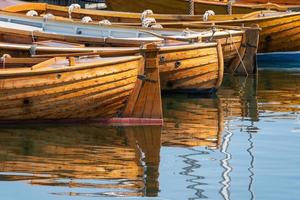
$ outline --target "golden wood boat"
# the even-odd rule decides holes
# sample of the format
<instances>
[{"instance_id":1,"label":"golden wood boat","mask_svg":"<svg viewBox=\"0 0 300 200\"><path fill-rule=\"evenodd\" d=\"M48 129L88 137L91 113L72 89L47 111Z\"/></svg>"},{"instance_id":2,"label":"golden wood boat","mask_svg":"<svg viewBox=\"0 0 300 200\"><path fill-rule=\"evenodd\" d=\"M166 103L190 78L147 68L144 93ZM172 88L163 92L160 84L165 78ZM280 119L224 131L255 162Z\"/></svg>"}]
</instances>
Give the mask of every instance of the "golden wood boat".
<instances>
[{"instance_id":1,"label":"golden wood boat","mask_svg":"<svg viewBox=\"0 0 300 200\"><path fill-rule=\"evenodd\" d=\"M229 26L216 28L213 26L202 25L204 26L197 25L197 29L193 29L193 31L199 32L203 41L208 41L217 40L221 42L223 50L225 65L225 71L230 73L245 74L256 74L256 58L257 48L252 47L257 46L258 34L258 28L240 27L231 27ZM72 18L79 19L87 15L96 21L97 20L108 19L116 24L131 26L141 26L141 14L137 13L118 12L108 11L96 11L84 9L76 9L72 11ZM6 8L7 11L21 13L25 13L31 10L37 11L39 15L43 16L48 13L54 14L55 16L68 17L69 13L67 7L65 7L41 3L32 3L28 4L20 5ZM189 28L189 23L167 22L165 21L178 20L198 20L202 18L202 16L194 16L189 18L184 15L150 15L158 21L162 21L163 27L174 28ZM160 30L152 28L151 31L155 31ZM175 31L172 28L167 30L173 31ZM247 46L246 44L252 44Z\"/></svg>"},{"instance_id":2,"label":"golden wood boat","mask_svg":"<svg viewBox=\"0 0 300 200\"><path fill-rule=\"evenodd\" d=\"M221 46L216 43L187 43L184 41L193 41L193 38L198 40L200 33L196 33L188 36L178 36L174 35L163 37L172 40L185 40L183 41L169 43L153 48L153 57L160 70L161 76L161 85L164 90L185 90L210 91L218 88L221 84L223 77L223 55ZM74 31L74 25L64 22L51 21L45 22L39 18L31 17L27 18L22 15L16 14L12 14L11 23L5 22L1 22L3 28L0 31L6 40L3 41L26 43L32 44L33 41L42 41L51 39L72 42L77 42L85 44L100 45L104 43L120 44L131 43L131 41L136 41L136 44L145 42L154 41L160 43L162 39L146 32L139 31L133 28L122 29L118 26L105 29L105 33L110 30L110 34L105 37L96 37L98 30L101 35L101 29L99 30L99 26L91 25L82 26L77 25L75 33L69 33ZM164 34L175 33L179 31L173 31L161 30ZM34 24L36 27L21 24ZM119 38L109 37L110 35L115 36L119 36ZM43 29L37 28L43 24ZM80 30L80 37L77 36ZM116 50L118 55L120 50ZM84 31L91 31L88 33Z\"/></svg>"},{"instance_id":3,"label":"golden wood boat","mask_svg":"<svg viewBox=\"0 0 300 200\"><path fill-rule=\"evenodd\" d=\"M194 0L196 14L188 15L188 11L180 11L181 6L177 6L170 10L168 6L176 6L168 1L157 2L154 4L149 2L149 7L141 6L137 6L133 2L134 10L127 10L126 8L130 3L120 0L119 1L123 3L118 3L114 0L111 4L127 4L120 9L126 9L121 11L101 10L96 10L82 9L78 7L71 7L73 6L66 7L43 3L27 3L19 4L2 8L2 10L15 13L21 13L25 14L33 10L36 15L44 16L48 14L52 14L59 19L59 17L78 19L80 20L87 16L91 17L93 21L109 20L111 22L135 23L140 22L143 16L142 12L148 9L152 9L156 13L164 13L162 14L147 13L144 17L148 17L155 18L156 22L179 21L197 21L203 18L204 13L208 10L213 10L217 15L224 14L228 14L228 2L222 1ZM269 3L265 4L246 4L232 3L232 10L233 14L243 14L261 10L269 9L279 11L287 11L289 7ZM180 3L188 9L188 1L180 0L168 0ZM158 6L158 4L165 4L164 9L167 10L159 12L153 6ZM298 9L300 6L291 6L290 9ZM138 3L143 4L146 2L144 1ZM110 1L107 1L109 6L110 5Z\"/></svg>"},{"instance_id":4,"label":"golden wood boat","mask_svg":"<svg viewBox=\"0 0 300 200\"><path fill-rule=\"evenodd\" d=\"M200 43L172 46L165 46L159 47L154 45L152 49L150 50L141 49L133 47L124 48L110 47L58 47L50 47L45 45L51 43L58 44L61 42L55 41L45 41L40 43L36 43L32 45L24 44L0 43L0 52L3 54L9 54L16 57L33 55L32 49L35 49L35 57L41 58L66 55L71 56L82 56L90 54L99 55L103 57L121 55L133 55L139 53L143 54L145 58L153 61L152 66L157 64L160 74L161 88L166 91L169 90L173 90L187 92L210 92L217 89L221 85L223 78L223 56L221 46L214 43ZM6 64L8 65L10 61L7 59Z\"/></svg>"},{"instance_id":5,"label":"golden wood boat","mask_svg":"<svg viewBox=\"0 0 300 200\"><path fill-rule=\"evenodd\" d=\"M207 25L212 24L223 27L230 26L244 26L248 27L253 24L257 24L261 29L259 33L259 37L258 52L262 52L291 51L298 51L300 44L298 39L299 31L299 27L298 22L300 19L300 12L286 12L264 11L259 11L247 14L221 15L209 16L208 21L188 22L168 22L160 23L165 27L182 27L180 28L188 27L196 29L204 26L202 25ZM248 47L252 48L256 48L258 46L252 43L249 43ZM251 41L254 37L252 36Z\"/></svg>"},{"instance_id":6,"label":"golden wood boat","mask_svg":"<svg viewBox=\"0 0 300 200\"><path fill-rule=\"evenodd\" d=\"M93 57L76 58L72 57L67 58L61 57L54 58L41 62L39 58L14 58L4 55L2 58L2 66L0 72L0 121L7 122L13 121L50 120L64 120L68 121L87 120L97 121L105 123L121 123L126 122L147 123L147 118L151 122L157 123L161 122L162 116L158 70L153 66L149 69L144 70L144 60L142 56L134 56L107 58ZM143 81L137 78L145 74L153 79L152 83ZM24 64L32 63L31 67L24 66ZM146 121L137 119L143 117ZM120 116L124 117L124 119L117 118ZM141 106L144 108L140 111Z\"/></svg>"},{"instance_id":7,"label":"golden wood boat","mask_svg":"<svg viewBox=\"0 0 300 200\"><path fill-rule=\"evenodd\" d=\"M275 3L281 5L300 5L300 2L297 0L236 0L236 2L241 3L251 3L249 4L253 3L251 4L256 3L260 4L271 3Z\"/></svg>"},{"instance_id":8,"label":"golden wood boat","mask_svg":"<svg viewBox=\"0 0 300 200\"><path fill-rule=\"evenodd\" d=\"M156 196L159 191L159 173L161 138L161 126L127 127L120 129L109 127L102 127L90 125L81 125L63 126L57 125L55 126L35 126L9 127L0 129L1 140L0 147L0 164L1 172L0 176L1 180L12 181L24 181L32 187L43 186L50 186L53 193L64 195L57 186L70 189L73 195L80 196L84 196L92 194L82 191L77 193L77 188L96 189L95 196L102 196L107 197L109 193L116 196Z\"/></svg>"},{"instance_id":9,"label":"golden wood boat","mask_svg":"<svg viewBox=\"0 0 300 200\"><path fill-rule=\"evenodd\" d=\"M17 27L11 23L1 22L2 26L1 32L8 35L5 41L10 42L20 41L20 43L53 39L86 44L96 46L102 45L119 46L137 46L147 42L159 42L170 43L169 40L185 40L196 41L200 39L203 41L212 41L219 40L222 45L226 72L235 72L239 74L251 74L256 73L256 60L255 60L257 48L258 28L251 29L247 28L243 29L239 27L232 28L228 27L223 28L221 27L216 29L211 26L198 26L196 31L182 31L175 29L154 29L156 28L147 29L119 26L107 26L101 25L76 23L64 20L48 20L45 23L42 17L27 17L21 14L5 13L2 12L3 19L8 18L2 21L10 21L19 24L17 29L23 29L21 35L21 31L11 31L8 27L13 28ZM37 27L26 26L22 24L29 24ZM27 35L26 40L22 34ZM248 34L247 30L254 33Z\"/></svg>"},{"instance_id":10,"label":"golden wood boat","mask_svg":"<svg viewBox=\"0 0 300 200\"><path fill-rule=\"evenodd\" d=\"M130 2L123 0L106 0L109 10L117 11L136 12L142 12L147 9L151 9L154 13L167 14L188 14L193 13L198 15L202 15L208 10L213 10L217 14L227 14L231 12L234 14L239 14L248 13L264 9L270 9L280 11L285 11L289 9L295 9L299 6L288 6L273 4L259 4L251 3L253 4L235 3L228 3L231 1L215 0L210 1L208 0L193 0L193 6L189 0L166 0L162 1L154 0L142 0L144 1L136 0L130 0Z\"/></svg>"},{"instance_id":11,"label":"golden wood boat","mask_svg":"<svg viewBox=\"0 0 300 200\"><path fill-rule=\"evenodd\" d=\"M97 10L83 9L75 7L70 11L69 7L55 5L44 3L23 3L3 8L2 10L10 12L18 13L22 13L24 14L32 10L36 11L38 15L43 16L47 14L51 14L57 17L62 17L76 19L81 19L86 16L91 17L93 21L109 20L111 22L141 22L141 13L118 12L114 11L104 10ZM165 14L151 14L151 17L154 17L158 22L163 21L198 21L203 16L199 15L187 15Z\"/></svg>"}]
</instances>

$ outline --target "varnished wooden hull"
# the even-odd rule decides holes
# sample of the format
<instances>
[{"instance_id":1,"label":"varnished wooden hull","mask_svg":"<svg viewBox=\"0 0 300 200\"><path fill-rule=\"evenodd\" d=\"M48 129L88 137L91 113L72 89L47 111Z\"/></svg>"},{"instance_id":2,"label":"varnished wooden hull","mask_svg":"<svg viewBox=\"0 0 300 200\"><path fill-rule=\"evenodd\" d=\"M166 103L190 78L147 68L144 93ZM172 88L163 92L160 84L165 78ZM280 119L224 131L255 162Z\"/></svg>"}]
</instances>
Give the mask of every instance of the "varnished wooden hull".
<instances>
[{"instance_id":1,"label":"varnished wooden hull","mask_svg":"<svg viewBox=\"0 0 300 200\"><path fill-rule=\"evenodd\" d=\"M87 16L91 17L93 21L108 20L111 22L141 22L141 13L139 12L135 13L131 12L120 12L104 10L100 10L78 9L74 9L71 14L71 18L74 19L80 20L84 17ZM10 12L18 13L22 13L24 14L31 10L35 10L40 16L50 13L59 18L60 17L69 18L70 16L68 11L68 7L62 6L53 5L44 3L27 3L25 4L20 4L3 8L3 10ZM185 21L197 21L202 16L194 15L185 15L167 14L169 15L163 14L154 14L150 16L153 17L159 22L164 21L178 21L176 20Z\"/></svg>"},{"instance_id":2,"label":"varnished wooden hull","mask_svg":"<svg viewBox=\"0 0 300 200\"><path fill-rule=\"evenodd\" d=\"M297 0L238 0L235 2L244 3L258 3L262 4L271 3L275 3L281 5L300 5L300 2Z\"/></svg>"},{"instance_id":3,"label":"varnished wooden hull","mask_svg":"<svg viewBox=\"0 0 300 200\"><path fill-rule=\"evenodd\" d=\"M143 0L145 1L135 0L126 1L124 0L107 0L109 10L119 11L134 12L142 12L147 9L151 9L154 13L169 14L190 14L189 7L189 2L184 0L166 0L162 1L154 0ZM208 10L213 10L217 14L228 14L228 7L227 3L219 1L198 0L194 0L194 14L200 15L204 14ZM232 8L232 13L240 14L253 12L254 11L261 10L264 8L254 8L255 4L251 4L233 3ZM280 9L288 9L289 7L278 8ZM273 8L276 10L276 7Z\"/></svg>"},{"instance_id":4,"label":"varnished wooden hull","mask_svg":"<svg viewBox=\"0 0 300 200\"><path fill-rule=\"evenodd\" d=\"M161 87L164 90L169 90L203 92L207 92L216 90L222 82L223 76L223 55L221 46L214 43L194 43L196 44L191 44L172 46L164 46L156 49L155 62L157 62L160 73ZM136 48L115 48L96 47L94 48L57 48L58 53L57 56L61 53L84 52L99 51L101 56L107 57L106 51L110 56L115 55L131 55L141 52ZM0 52L3 54L10 54L17 57L22 56L30 56L30 45L19 45L0 43ZM41 46L36 46L37 54L42 54L39 56L50 56L54 49Z\"/></svg>"},{"instance_id":5,"label":"varnished wooden hull","mask_svg":"<svg viewBox=\"0 0 300 200\"><path fill-rule=\"evenodd\" d=\"M219 21L223 18L220 16L215 16L212 21L215 21L216 24L225 25L235 25L239 26L242 25L249 26L252 24L258 24L261 29L260 34L259 46L258 51L261 52L289 51L296 51L300 49L300 42L299 38L300 28L300 13L284 13L277 16L273 16L262 18L258 18L239 20L231 20Z\"/></svg>"},{"instance_id":6,"label":"varnished wooden hull","mask_svg":"<svg viewBox=\"0 0 300 200\"><path fill-rule=\"evenodd\" d=\"M222 49L221 45L211 44L213 45L188 45L184 48L166 48L162 47L159 52L159 66L161 78L161 86L163 90L192 91L202 91L206 92L213 91L219 88L221 84L223 79L224 67L224 61Z\"/></svg>"},{"instance_id":7,"label":"varnished wooden hull","mask_svg":"<svg viewBox=\"0 0 300 200\"><path fill-rule=\"evenodd\" d=\"M143 69L142 58L138 56L118 59L114 61L108 61L102 64L97 61L85 60L87 64L83 64L73 67L58 69L49 69L45 70L33 69L34 70L22 69L13 73L13 69L3 69L0 73L0 121L28 120L62 120L102 118L107 119L114 117L118 117L125 109L127 102L135 87L137 80L137 76ZM54 64L65 60L57 61L50 66L56 66Z\"/></svg>"}]
</instances>

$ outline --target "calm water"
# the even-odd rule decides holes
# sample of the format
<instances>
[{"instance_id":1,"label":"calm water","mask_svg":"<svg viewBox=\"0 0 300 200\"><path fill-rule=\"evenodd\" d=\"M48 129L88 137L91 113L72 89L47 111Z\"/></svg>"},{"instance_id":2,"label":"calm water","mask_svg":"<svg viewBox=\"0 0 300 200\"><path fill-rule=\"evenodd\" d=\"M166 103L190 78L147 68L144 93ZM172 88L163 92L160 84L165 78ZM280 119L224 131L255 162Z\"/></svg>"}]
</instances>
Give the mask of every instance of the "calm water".
<instances>
[{"instance_id":1,"label":"calm water","mask_svg":"<svg viewBox=\"0 0 300 200\"><path fill-rule=\"evenodd\" d=\"M300 193L300 71L271 71L261 70L258 78L225 77L224 85L213 98L180 95L163 97L164 107L165 123L163 128L157 127L120 128L100 127L93 125L77 126L0 128L0 199L41 199L45 200L56 199L139 199L143 197L150 199L255 199L299 199Z\"/></svg>"}]
</instances>

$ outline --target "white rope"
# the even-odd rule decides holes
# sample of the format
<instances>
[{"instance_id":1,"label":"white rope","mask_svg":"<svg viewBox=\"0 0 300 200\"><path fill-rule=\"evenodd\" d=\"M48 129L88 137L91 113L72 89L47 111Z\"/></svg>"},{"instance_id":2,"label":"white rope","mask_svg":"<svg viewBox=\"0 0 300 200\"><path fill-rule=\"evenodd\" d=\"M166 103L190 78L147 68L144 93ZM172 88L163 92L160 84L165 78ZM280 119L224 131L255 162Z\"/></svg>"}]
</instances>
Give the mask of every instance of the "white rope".
<instances>
[{"instance_id":1,"label":"white rope","mask_svg":"<svg viewBox=\"0 0 300 200\"><path fill-rule=\"evenodd\" d=\"M231 45L233 45L237 53L243 67L245 71L247 76L248 76L248 73L246 67L240 54L238 50L238 49L233 41L233 37L231 33L232 32L226 31L229 35L231 40ZM233 71L234 73L239 65L237 65Z\"/></svg>"},{"instance_id":2,"label":"white rope","mask_svg":"<svg viewBox=\"0 0 300 200\"><path fill-rule=\"evenodd\" d=\"M104 20L99 21L99 25L111 25L111 22L108 20L104 19Z\"/></svg>"},{"instance_id":3,"label":"white rope","mask_svg":"<svg viewBox=\"0 0 300 200\"><path fill-rule=\"evenodd\" d=\"M32 41L33 42L35 42L34 33L34 31L35 30L31 31Z\"/></svg>"},{"instance_id":4,"label":"white rope","mask_svg":"<svg viewBox=\"0 0 300 200\"><path fill-rule=\"evenodd\" d=\"M7 58L11 58L11 55L7 54L2 54L4 55L0 58L3 63L3 68L5 68L5 63Z\"/></svg>"},{"instance_id":5,"label":"white rope","mask_svg":"<svg viewBox=\"0 0 300 200\"><path fill-rule=\"evenodd\" d=\"M72 13L75 9L79 9L82 7L78 4L71 4L68 8L68 10L69 18L72 19Z\"/></svg>"},{"instance_id":6,"label":"white rope","mask_svg":"<svg viewBox=\"0 0 300 200\"><path fill-rule=\"evenodd\" d=\"M230 0L227 2L227 13L230 15L232 15L232 6L233 2Z\"/></svg>"},{"instance_id":7,"label":"white rope","mask_svg":"<svg viewBox=\"0 0 300 200\"><path fill-rule=\"evenodd\" d=\"M93 21L91 17L90 16L86 16L82 18L81 21L81 22L86 23L88 23Z\"/></svg>"},{"instance_id":8,"label":"white rope","mask_svg":"<svg viewBox=\"0 0 300 200\"><path fill-rule=\"evenodd\" d=\"M44 14L43 18L45 22L49 20L50 19L54 19L55 17L53 14L49 13L45 15Z\"/></svg>"},{"instance_id":9,"label":"white rope","mask_svg":"<svg viewBox=\"0 0 300 200\"><path fill-rule=\"evenodd\" d=\"M194 15L194 9L195 11L194 6L194 0L189 0L189 15Z\"/></svg>"},{"instance_id":10,"label":"white rope","mask_svg":"<svg viewBox=\"0 0 300 200\"><path fill-rule=\"evenodd\" d=\"M38 12L34 10L31 10L27 12L26 15L27 16L38 16Z\"/></svg>"},{"instance_id":11,"label":"white rope","mask_svg":"<svg viewBox=\"0 0 300 200\"><path fill-rule=\"evenodd\" d=\"M147 18L151 15L153 15L153 11L148 9L149 10L146 10L142 12L140 20L142 21Z\"/></svg>"},{"instance_id":12,"label":"white rope","mask_svg":"<svg viewBox=\"0 0 300 200\"><path fill-rule=\"evenodd\" d=\"M148 18L144 18L142 22L142 27L147 28L163 28L162 25L156 23L156 22L155 18L149 17Z\"/></svg>"},{"instance_id":13,"label":"white rope","mask_svg":"<svg viewBox=\"0 0 300 200\"><path fill-rule=\"evenodd\" d=\"M208 21L209 16L214 16L215 14L216 13L212 10L208 10L204 13L203 17L203 21Z\"/></svg>"}]
</instances>

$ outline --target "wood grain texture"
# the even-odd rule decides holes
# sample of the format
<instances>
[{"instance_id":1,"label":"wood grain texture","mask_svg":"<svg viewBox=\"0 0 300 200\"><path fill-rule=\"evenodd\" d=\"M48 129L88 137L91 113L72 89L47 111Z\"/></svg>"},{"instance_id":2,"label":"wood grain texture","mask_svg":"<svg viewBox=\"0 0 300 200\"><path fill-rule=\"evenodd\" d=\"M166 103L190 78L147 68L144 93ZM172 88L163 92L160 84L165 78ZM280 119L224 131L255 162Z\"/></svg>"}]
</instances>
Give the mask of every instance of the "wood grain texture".
<instances>
[{"instance_id":1,"label":"wood grain texture","mask_svg":"<svg viewBox=\"0 0 300 200\"><path fill-rule=\"evenodd\" d=\"M140 60L140 56L130 57L116 58L109 60L104 60L100 58L80 59L75 61L74 66L68 66L69 61L63 58L54 58L36 65L31 68L12 68L0 70L0 120L30 120L37 119L41 120L54 119L78 119L101 118L108 118L115 117L122 113L126 105L126 102L133 90L140 70L143 66Z\"/></svg>"}]
</instances>

